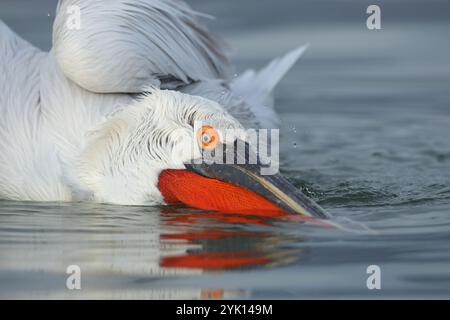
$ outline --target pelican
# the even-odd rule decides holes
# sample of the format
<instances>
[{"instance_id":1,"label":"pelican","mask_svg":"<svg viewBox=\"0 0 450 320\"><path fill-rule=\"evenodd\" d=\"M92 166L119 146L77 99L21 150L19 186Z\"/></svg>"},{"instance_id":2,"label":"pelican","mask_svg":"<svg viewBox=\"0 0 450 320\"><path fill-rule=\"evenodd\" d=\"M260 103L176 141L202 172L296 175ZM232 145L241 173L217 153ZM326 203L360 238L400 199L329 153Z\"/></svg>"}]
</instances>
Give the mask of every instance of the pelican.
<instances>
[{"instance_id":1,"label":"pelican","mask_svg":"<svg viewBox=\"0 0 450 320\"><path fill-rule=\"evenodd\" d=\"M193 162L212 139L219 147L230 146L245 138L237 135L231 138L222 133L228 129L265 128L278 126L271 93L275 86L306 48L300 47L275 60L258 72L250 70L235 78L223 45L199 20L202 15L179 0L60 0L57 6L53 30L53 46L49 52L43 52L20 38L0 20L0 198L23 201L49 201L54 202L87 201L125 205L162 205L180 202L199 209L242 211L254 209L294 213L317 218L328 218L327 213L278 174L263 176L259 171L260 163L220 165ZM68 28L68 13L76 7L80 14L80 28ZM193 127L195 122L202 123L200 141Z\"/></svg>"}]
</instances>

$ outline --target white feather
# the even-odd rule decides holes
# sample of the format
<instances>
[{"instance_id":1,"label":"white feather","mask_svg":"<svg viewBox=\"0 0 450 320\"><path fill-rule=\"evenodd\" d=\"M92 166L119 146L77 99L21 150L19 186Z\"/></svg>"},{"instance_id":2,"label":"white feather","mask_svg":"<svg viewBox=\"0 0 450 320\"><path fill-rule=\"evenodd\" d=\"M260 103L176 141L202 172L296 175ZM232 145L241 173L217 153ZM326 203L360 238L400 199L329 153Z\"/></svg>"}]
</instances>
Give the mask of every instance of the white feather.
<instances>
[{"instance_id":1,"label":"white feather","mask_svg":"<svg viewBox=\"0 0 450 320\"><path fill-rule=\"evenodd\" d=\"M198 21L197 14L181 1L169 0L63 0L59 4L53 30L54 51L58 62L65 75L83 88L95 92L107 93L114 92L140 93L144 86L151 84L170 88L193 81L224 78L230 73L229 66L220 41L209 33ZM80 7L80 29L71 29L66 26L68 16L65 12L72 6Z\"/></svg>"}]
</instances>

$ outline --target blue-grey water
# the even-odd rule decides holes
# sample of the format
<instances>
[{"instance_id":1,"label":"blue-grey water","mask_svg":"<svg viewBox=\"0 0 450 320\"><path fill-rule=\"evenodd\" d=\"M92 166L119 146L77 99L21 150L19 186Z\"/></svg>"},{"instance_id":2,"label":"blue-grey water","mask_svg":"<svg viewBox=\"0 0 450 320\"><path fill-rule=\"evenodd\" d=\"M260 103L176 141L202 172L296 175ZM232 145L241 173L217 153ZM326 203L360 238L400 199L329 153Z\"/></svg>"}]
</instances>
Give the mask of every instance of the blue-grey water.
<instances>
[{"instance_id":1,"label":"blue-grey water","mask_svg":"<svg viewBox=\"0 0 450 320\"><path fill-rule=\"evenodd\" d=\"M147 298L151 299L262 298L450 298L450 3L446 1L377 1L382 11L382 30L369 31L365 24L368 1L256 1L216 1L199 0L190 2L195 9L217 16L206 23L230 43L238 73L247 67L261 67L272 58L300 44L309 43L309 50L276 89L276 107L282 118L282 172L335 216L364 224L375 232L369 233L347 232L289 220L277 220L190 210L182 208L126 207L94 204L79 204L0 202L0 298ZM56 1L1 0L0 17L24 37L44 50L51 46L51 27ZM81 267L81 290L68 290L66 268L74 264ZM379 265L381 272L381 290L369 290L366 285L368 265Z\"/></svg>"}]
</instances>

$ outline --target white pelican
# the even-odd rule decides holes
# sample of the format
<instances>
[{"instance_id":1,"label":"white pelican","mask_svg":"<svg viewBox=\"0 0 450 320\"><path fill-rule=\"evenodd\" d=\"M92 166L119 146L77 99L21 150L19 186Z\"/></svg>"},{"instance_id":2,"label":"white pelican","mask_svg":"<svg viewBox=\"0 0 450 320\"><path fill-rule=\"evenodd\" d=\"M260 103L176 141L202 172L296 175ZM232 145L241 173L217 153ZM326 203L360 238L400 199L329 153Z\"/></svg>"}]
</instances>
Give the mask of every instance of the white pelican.
<instances>
[{"instance_id":1,"label":"white pelican","mask_svg":"<svg viewBox=\"0 0 450 320\"><path fill-rule=\"evenodd\" d=\"M239 136L226 140L223 135L224 129L248 127L269 127L274 125L277 116L271 107L270 92L305 49L299 48L272 62L260 72L247 71L237 78L230 80L231 69L221 44L198 20L199 14L179 0L61 0L58 4L53 30L53 46L50 52L42 52L19 37L0 20L0 198L24 201L89 201L128 205L157 205L179 201L197 208L217 210L269 209L323 218L328 216L320 207L297 190L279 175L261 176L256 165L222 165L192 164L191 147L201 152L202 145L192 146L196 139L192 126L195 121L202 121L210 131L202 133L207 142L216 134L220 146L234 144ZM67 22L69 9L74 6L80 11L80 28L69 28Z\"/></svg>"}]
</instances>

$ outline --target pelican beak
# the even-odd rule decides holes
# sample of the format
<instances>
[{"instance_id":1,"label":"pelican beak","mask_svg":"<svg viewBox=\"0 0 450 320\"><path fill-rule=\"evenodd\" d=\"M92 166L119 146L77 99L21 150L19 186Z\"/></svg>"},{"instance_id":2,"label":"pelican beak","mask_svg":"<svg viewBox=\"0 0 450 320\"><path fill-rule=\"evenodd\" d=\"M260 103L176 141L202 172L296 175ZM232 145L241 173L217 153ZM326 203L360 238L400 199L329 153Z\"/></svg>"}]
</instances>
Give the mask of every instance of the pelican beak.
<instances>
[{"instance_id":1,"label":"pelican beak","mask_svg":"<svg viewBox=\"0 0 450 320\"><path fill-rule=\"evenodd\" d=\"M237 154L238 148L234 147L232 152L234 152L234 160L233 164L226 164L208 163L208 161L203 161L200 163L190 163L185 165L187 170L204 177L219 180L243 188L260 196L285 212L293 214L299 214L304 216L325 219L330 218L329 214L324 211L319 205L305 195L287 180L279 174L267 175L262 175L261 172L262 165L259 157L254 157L257 159L256 164L235 164L240 162L235 161L242 156ZM248 160L250 150L247 143L245 156Z\"/></svg>"}]
</instances>

